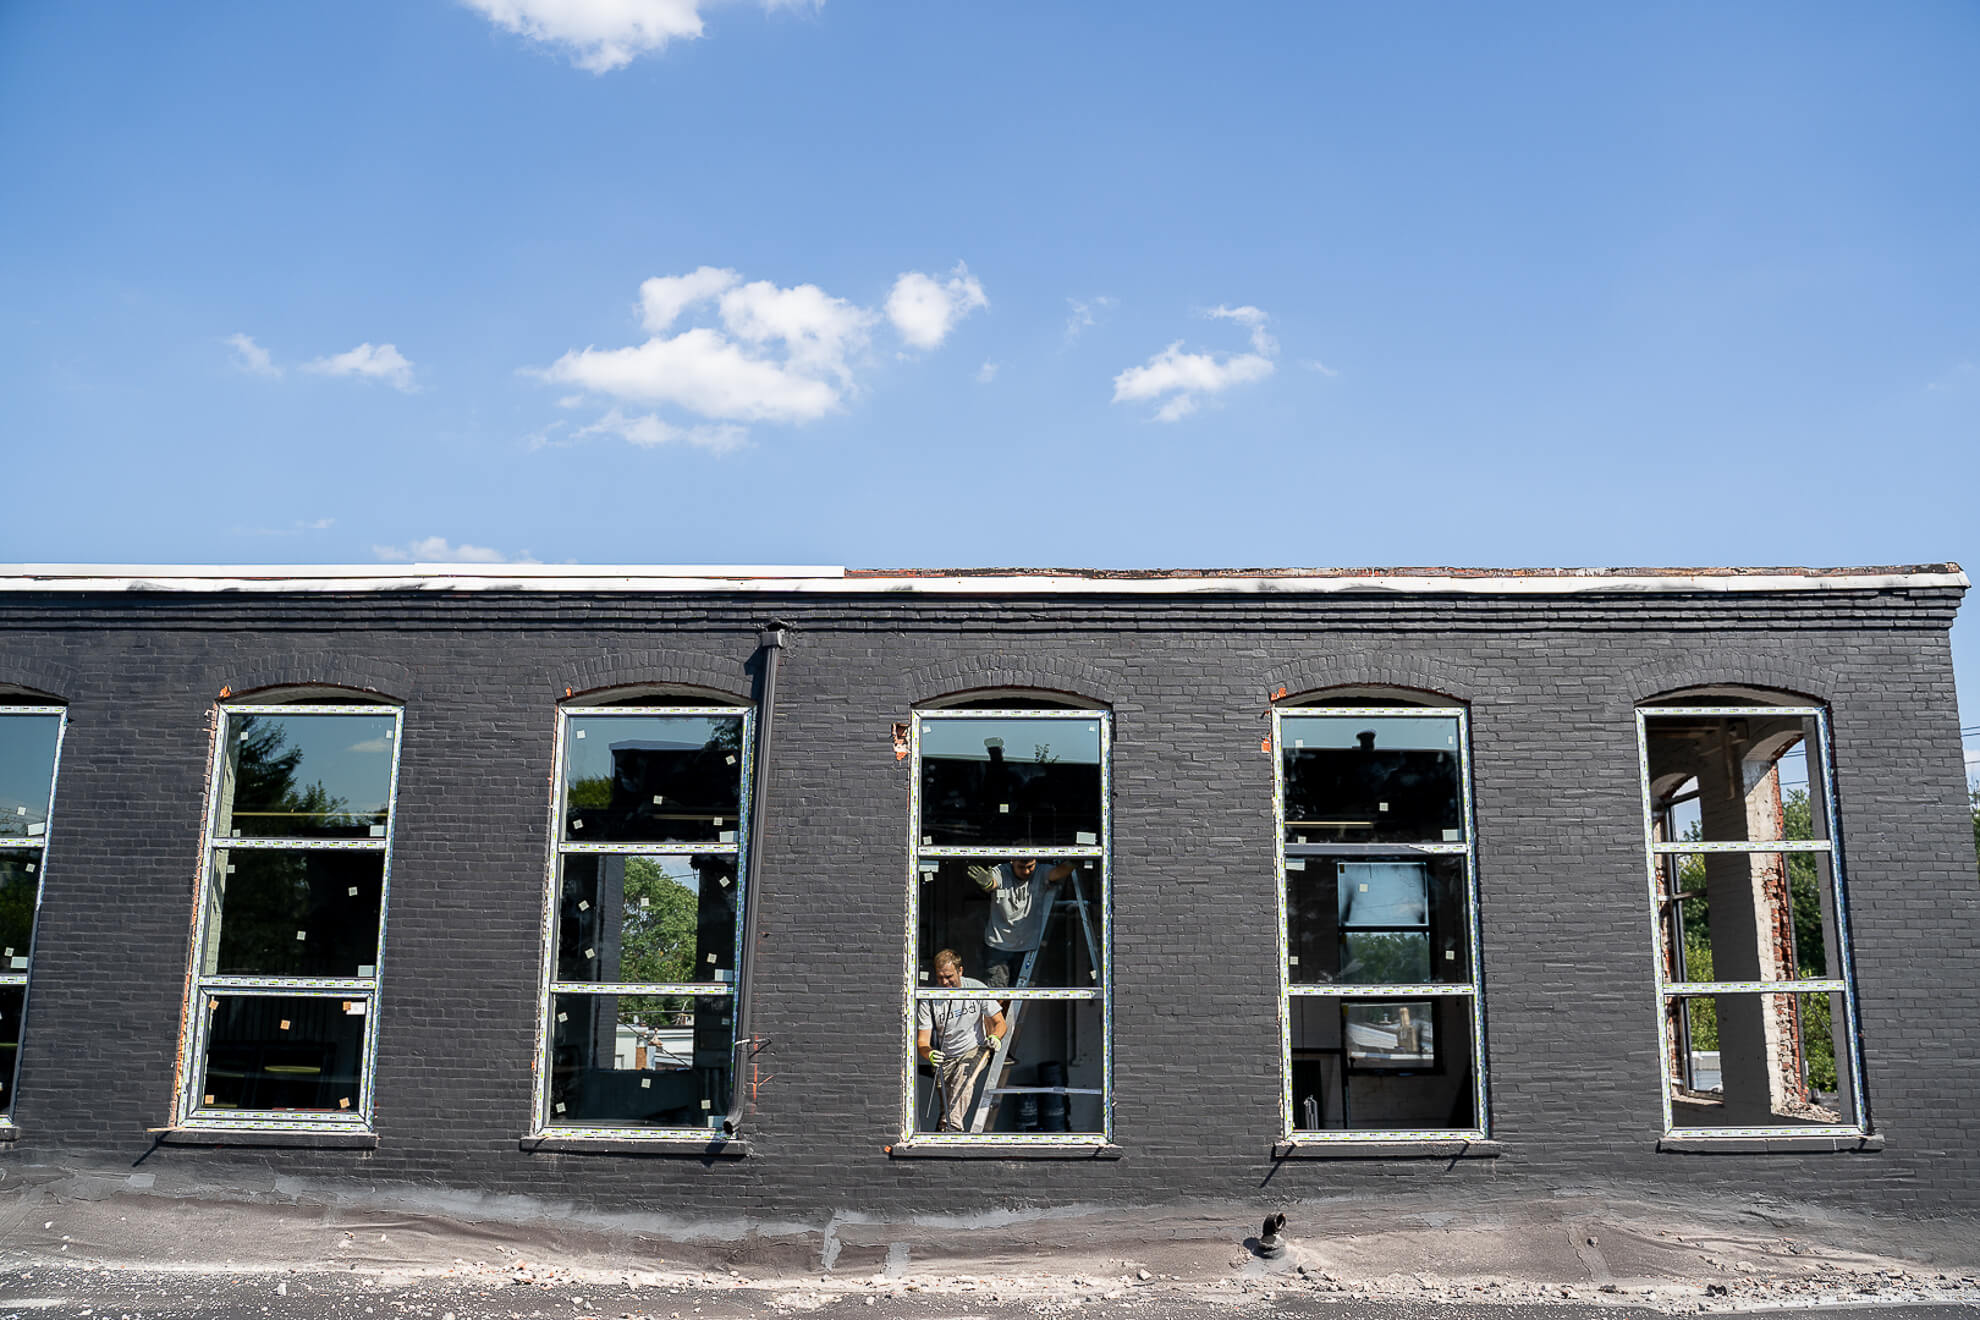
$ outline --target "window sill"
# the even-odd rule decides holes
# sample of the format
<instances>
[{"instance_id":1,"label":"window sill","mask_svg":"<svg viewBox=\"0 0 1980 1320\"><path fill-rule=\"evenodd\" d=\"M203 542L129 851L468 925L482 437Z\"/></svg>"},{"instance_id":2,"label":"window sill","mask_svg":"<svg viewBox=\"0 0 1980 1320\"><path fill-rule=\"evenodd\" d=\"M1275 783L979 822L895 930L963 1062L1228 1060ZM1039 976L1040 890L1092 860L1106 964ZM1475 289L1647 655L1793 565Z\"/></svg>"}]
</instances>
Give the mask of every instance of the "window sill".
<instances>
[{"instance_id":1,"label":"window sill","mask_svg":"<svg viewBox=\"0 0 1980 1320\"><path fill-rule=\"evenodd\" d=\"M1658 1139L1657 1150L1662 1153L1700 1154L1704 1155L1879 1152L1885 1148L1884 1136L1875 1133L1863 1136L1834 1136L1830 1135L1784 1136L1666 1137Z\"/></svg>"},{"instance_id":2,"label":"window sill","mask_svg":"<svg viewBox=\"0 0 1980 1320\"><path fill-rule=\"evenodd\" d=\"M600 1137L550 1136L526 1136L519 1139L518 1148L525 1153L665 1157L745 1158L750 1154L746 1141L734 1139Z\"/></svg>"},{"instance_id":3,"label":"window sill","mask_svg":"<svg viewBox=\"0 0 1980 1320\"><path fill-rule=\"evenodd\" d=\"M1455 1139L1449 1140L1397 1141L1278 1141L1272 1148L1273 1159L1460 1159L1499 1158L1503 1152L1502 1142L1485 1139Z\"/></svg>"},{"instance_id":4,"label":"window sill","mask_svg":"<svg viewBox=\"0 0 1980 1320\"><path fill-rule=\"evenodd\" d=\"M161 1130L157 1135L158 1142L163 1145L249 1147L336 1150L376 1150L380 1140L375 1132L360 1130L325 1130L317 1131L174 1127Z\"/></svg>"},{"instance_id":5,"label":"window sill","mask_svg":"<svg viewBox=\"0 0 1980 1320\"><path fill-rule=\"evenodd\" d=\"M1118 1160L1125 1152L1119 1145L1100 1142L1039 1143L1025 1142L998 1142L993 1140L979 1143L898 1143L882 1148L893 1159L1021 1160Z\"/></svg>"}]
</instances>

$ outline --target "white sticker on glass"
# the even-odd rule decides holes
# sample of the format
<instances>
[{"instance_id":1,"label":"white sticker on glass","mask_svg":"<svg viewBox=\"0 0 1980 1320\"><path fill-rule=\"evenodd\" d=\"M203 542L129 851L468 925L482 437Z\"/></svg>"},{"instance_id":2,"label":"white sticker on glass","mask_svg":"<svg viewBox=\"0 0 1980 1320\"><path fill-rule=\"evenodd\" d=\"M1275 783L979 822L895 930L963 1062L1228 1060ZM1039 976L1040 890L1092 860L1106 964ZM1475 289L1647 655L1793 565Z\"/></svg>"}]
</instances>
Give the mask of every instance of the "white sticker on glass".
<instances>
[{"instance_id":1,"label":"white sticker on glass","mask_svg":"<svg viewBox=\"0 0 1980 1320\"><path fill-rule=\"evenodd\" d=\"M28 965L28 958L24 956L19 956L10 956L10 967L16 969L25 969Z\"/></svg>"},{"instance_id":2,"label":"white sticker on glass","mask_svg":"<svg viewBox=\"0 0 1980 1320\"><path fill-rule=\"evenodd\" d=\"M1000 814L1008 814L1010 810L1009 804L1005 803L1000 803L998 807Z\"/></svg>"},{"instance_id":3,"label":"white sticker on glass","mask_svg":"<svg viewBox=\"0 0 1980 1320\"><path fill-rule=\"evenodd\" d=\"M43 835L45 831L45 824L38 822L30 822L27 826L26 834L31 837Z\"/></svg>"},{"instance_id":4,"label":"white sticker on glass","mask_svg":"<svg viewBox=\"0 0 1980 1320\"><path fill-rule=\"evenodd\" d=\"M584 953L585 959L590 960L595 959L595 948L585 948Z\"/></svg>"},{"instance_id":5,"label":"white sticker on glass","mask_svg":"<svg viewBox=\"0 0 1980 1320\"><path fill-rule=\"evenodd\" d=\"M575 731L575 738L579 740L585 739L587 735L585 729L579 729Z\"/></svg>"},{"instance_id":6,"label":"white sticker on glass","mask_svg":"<svg viewBox=\"0 0 1980 1320\"><path fill-rule=\"evenodd\" d=\"M733 830L723 830L718 833L718 842L725 843L732 843L736 841L736 832Z\"/></svg>"},{"instance_id":7,"label":"white sticker on glass","mask_svg":"<svg viewBox=\"0 0 1980 1320\"><path fill-rule=\"evenodd\" d=\"M347 891L349 897L357 897L359 894L359 888L356 886L350 886Z\"/></svg>"},{"instance_id":8,"label":"white sticker on glass","mask_svg":"<svg viewBox=\"0 0 1980 1320\"><path fill-rule=\"evenodd\" d=\"M1288 858L1285 863L1287 871L1303 871L1306 866L1306 862L1304 858Z\"/></svg>"},{"instance_id":9,"label":"white sticker on glass","mask_svg":"<svg viewBox=\"0 0 1980 1320\"><path fill-rule=\"evenodd\" d=\"M709 1099L703 1098L700 1103L701 1107L704 1111L712 1109L712 1104Z\"/></svg>"},{"instance_id":10,"label":"white sticker on glass","mask_svg":"<svg viewBox=\"0 0 1980 1320\"><path fill-rule=\"evenodd\" d=\"M1075 841L1077 845L1093 846L1097 845L1097 833L1084 831L1075 831Z\"/></svg>"},{"instance_id":11,"label":"white sticker on glass","mask_svg":"<svg viewBox=\"0 0 1980 1320\"><path fill-rule=\"evenodd\" d=\"M732 766L736 764L737 758L732 754L725 757L725 764Z\"/></svg>"},{"instance_id":12,"label":"white sticker on glass","mask_svg":"<svg viewBox=\"0 0 1980 1320\"><path fill-rule=\"evenodd\" d=\"M1299 957L1296 955L1290 955L1288 959L1289 965L1298 965L1300 961Z\"/></svg>"},{"instance_id":13,"label":"white sticker on glass","mask_svg":"<svg viewBox=\"0 0 1980 1320\"><path fill-rule=\"evenodd\" d=\"M1388 802L1378 802L1378 812L1382 813L1386 813L1390 810Z\"/></svg>"},{"instance_id":14,"label":"white sticker on glass","mask_svg":"<svg viewBox=\"0 0 1980 1320\"><path fill-rule=\"evenodd\" d=\"M369 827L369 837L380 838L385 836L386 830L386 826L374 824Z\"/></svg>"},{"instance_id":15,"label":"white sticker on glass","mask_svg":"<svg viewBox=\"0 0 1980 1320\"><path fill-rule=\"evenodd\" d=\"M374 964L360 964L357 968L356 974L359 979L370 979L375 977L376 968Z\"/></svg>"},{"instance_id":16,"label":"white sticker on glass","mask_svg":"<svg viewBox=\"0 0 1980 1320\"><path fill-rule=\"evenodd\" d=\"M721 887L726 888L730 886L732 882L728 876L718 876L718 883Z\"/></svg>"},{"instance_id":17,"label":"white sticker on glass","mask_svg":"<svg viewBox=\"0 0 1980 1320\"><path fill-rule=\"evenodd\" d=\"M664 805L664 795L653 795L653 804L657 806Z\"/></svg>"},{"instance_id":18,"label":"white sticker on glass","mask_svg":"<svg viewBox=\"0 0 1980 1320\"><path fill-rule=\"evenodd\" d=\"M1447 828L1442 831L1443 840L1447 842L1457 842L1462 840L1462 830L1454 828Z\"/></svg>"},{"instance_id":19,"label":"white sticker on glass","mask_svg":"<svg viewBox=\"0 0 1980 1320\"><path fill-rule=\"evenodd\" d=\"M643 1077L640 1082L641 1089L650 1089L651 1085L651 1079Z\"/></svg>"},{"instance_id":20,"label":"white sticker on glass","mask_svg":"<svg viewBox=\"0 0 1980 1320\"><path fill-rule=\"evenodd\" d=\"M556 1021L560 1023L565 1023L568 1019L567 1013L559 1011L556 1015Z\"/></svg>"},{"instance_id":21,"label":"white sticker on glass","mask_svg":"<svg viewBox=\"0 0 1980 1320\"><path fill-rule=\"evenodd\" d=\"M296 937L297 941L305 941L307 937L307 932L303 930L298 930L296 933Z\"/></svg>"},{"instance_id":22,"label":"white sticker on glass","mask_svg":"<svg viewBox=\"0 0 1980 1320\"><path fill-rule=\"evenodd\" d=\"M721 816L717 816L713 818L712 824L718 829L723 826L725 818Z\"/></svg>"}]
</instances>

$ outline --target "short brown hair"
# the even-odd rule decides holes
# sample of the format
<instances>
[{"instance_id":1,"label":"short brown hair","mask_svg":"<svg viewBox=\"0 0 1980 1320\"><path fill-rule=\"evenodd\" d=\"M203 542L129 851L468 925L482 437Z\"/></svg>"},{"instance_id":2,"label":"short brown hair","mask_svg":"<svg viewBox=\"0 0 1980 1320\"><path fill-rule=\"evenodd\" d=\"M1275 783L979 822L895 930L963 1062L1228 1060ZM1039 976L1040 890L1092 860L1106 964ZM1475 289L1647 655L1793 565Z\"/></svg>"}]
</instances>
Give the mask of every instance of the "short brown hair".
<instances>
[{"instance_id":1,"label":"short brown hair","mask_svg":"<svg viewBox=\"0 0 1980 1320\"><path fill-rule=\"evenodd\" d=\"M933 963L938 970L948 967L953 967L960 971L962 967L962 959L954 950L945 948L934 954Z\"/></svg>"}]
</instances>

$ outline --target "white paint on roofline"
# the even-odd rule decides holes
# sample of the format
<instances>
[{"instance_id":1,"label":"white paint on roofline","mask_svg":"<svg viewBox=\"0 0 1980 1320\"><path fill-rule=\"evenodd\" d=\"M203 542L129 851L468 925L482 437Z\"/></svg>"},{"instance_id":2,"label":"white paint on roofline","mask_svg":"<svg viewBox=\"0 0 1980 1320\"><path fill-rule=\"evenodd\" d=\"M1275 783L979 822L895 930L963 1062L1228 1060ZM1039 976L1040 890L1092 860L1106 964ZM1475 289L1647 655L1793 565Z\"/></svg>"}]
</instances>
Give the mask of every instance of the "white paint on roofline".
<instances>
[{"instance_id":1,"label":"white paint on roofline","mask_svg":"<svg viewBox=\"0 0 1980 1320\"><path fill-rule=\"evenodd\" d=\"M1717 594L1880 590L1970 586L1964 571L1852 570L1777 574L1577 571L1464 575L1350 575L1099 577L1048 572L974 576L847 575L844 568L817 566L597 566L524 564L264 566L49 565L0 565L0 593L68 592L257 593L339 593L397 591L488 591L667 594L707 592L857 595L897 593L939 595L1315 595L1356 593L1521 595L1706 593Z\"/></svg>"}]
</instances>

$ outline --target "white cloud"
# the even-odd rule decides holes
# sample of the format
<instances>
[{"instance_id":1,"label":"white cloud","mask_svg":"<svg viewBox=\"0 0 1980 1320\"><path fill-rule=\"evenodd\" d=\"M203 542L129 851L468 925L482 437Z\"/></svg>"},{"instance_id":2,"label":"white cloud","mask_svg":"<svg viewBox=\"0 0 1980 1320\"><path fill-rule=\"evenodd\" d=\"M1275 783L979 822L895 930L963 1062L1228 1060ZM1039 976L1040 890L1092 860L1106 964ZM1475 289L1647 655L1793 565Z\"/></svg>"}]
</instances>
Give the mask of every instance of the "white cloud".
<instances>
[{"instance_id":1,"label":"white cloud","mask_svg":"<svg viewBox=\"0 0 1980 1320\"><path fill-rule=\"evenodd\" d=\"M222 340L234 350L236 367L251 374L280 378L284 370L274 363L269 352L248 335L236 332Z\"/></svg>"},{"instance_id":2,"label":"white cloud","mask_svg":"<svg viewBox=\"0 0 1980 1320\"><path fill-rule=\"evenodd\" d=\"M1340 374L1338 370L1318 360L1309 360L1303 364L1309 369L1330 378L1336 377Z\"/></svg>"},{"instance_id":3,"label":"white cloud","mask_svg":"<svg viewBox=\"0 0 1980 1320\"><path fill-rule=\"evenodd\" d=\"M1070 310L1064 333L1067 343L1072 342L1086 329L1095 325L1099 317L1115 305L1115 301L1111 296L1101 295L1089 300L1066 299Z\"/></svg>"},{"instance_id":4,"label":"white cloud","mask_svg":"<svg viewBox=\"0 0 1980 1320\"><path fill-rule=\"evenodd\" d=\"M353 376L364 379L382 381L404 392L414 392L413 365L390 343L374 346L366 342L344 353L316 359L303 365L303 371L332 376Z\"/></svg>"},{"instance_id":5,"label":"white cloud","mask_svg":"<svg viewBox=\"0 0 1980 1320\"><path fill-rule=\"evenodd\" d=\"M696 419L685 424L653 412L634 417L615 408L570 438L610 433L638 445L684 444L720 453L740 448L747 439L744 423L804 424L836 411L858 390L860 372L870 365L871 333L882 314L806 283L783 288L769 281L747 281L731 269L703 266L687 274L650 278L640 285L640 318L648 338L628 347L572 349L545 368L524 370L547 381L583 391L557 401L569 408L592 396L643 409L674 408ZM908 318L904 336L932 348L970 309L988 304L979 283L959 264L951 280L939 285L925 276L902 276L888 302L888 316ZM931 284L941 305L932 309L918 290L910 290L908 311L895 312L910 278ZM550 442L547 432L532 438L532 448Z\"/></svg>"},{"instance_id":6,"label":"white cloud","mask_svg":"<svg viewBox=\"0 0 1980 1320\"><path fill-rule=\"evenodd\" d=\"M373 553L381 560L391 562L454 563L532 563L537 562L525 552L514 557L497 550L465 543L454 545L441 536L432 536L412 541L404 547L373 545Z\"/></svg>"},{"instance_id":7,"label":"white cloud","mask_svg":"<svg viewBox=\"0 0 1980 1320\"><path fill-rule=\"evenodd\" d=\"M979 368L975 376L978 383L988 384L994 381L1000 369L1000 364L993 361L985 361Z\"/></svg>"},{"instance_id":8,"label":"white cloud","mask_svg":"<svg viewBox=\"0 0 1980 1320\"><path fill-rule=\"evenodd\" d=\"M1228 319L1250 327L1252 344L1255 352L1268 357L1276 354L1279 345L1265 328L1267 315L1254 306L1227 307L1221 305L1204 313L1214 319Z\"/></svg>"},{"instance_id":9,"label":"white cloud","mask_svg":"<svg viewBox=\"0 0 1980 1320\"><path fill-rule=\"evenodd\" d=\"M959 261L946 283L921 272L906 272L898 277L885 305L886 315L905 342L912 348L927 350L939 346L959 321L976 309L987 307L989 302L979 281L969 273L965 264Z\"/></svg>"},{"instance_id":10,"label":"white cloud","mask_svg":"<svg viewBox=\"0 0 1980 1320\"><path fill-rule=\"evenodd\" d=\"M670 444L684 444L722 454L741 447L747 442L747 428L735 425L706 425L682 427L671 424L652 414L632 417L625 417L618 408L613 408L596 421L573 432L573 441L600 434L616 436L635 446L647 448Z\"/></svg>"},{"instance_id":11,"label":"white cloud","mask_svg":"<svg viewBox=\"0 0 1980 1320\"><path fill-rule=\"evenodd\" d=\"M1215 319L1231 320L1250 327L1252 352L1241 354L1185 353L1180 339L1150 358L1145 364L1122 371L1114 379L1114 403L1162 401L1152 419L1172 423L1197 411L1204 396L1219 394L1235 386L1257 382L1273 374L1278 345L1266 328L1267 316L1256 307L1217 307L1204 314Z\"/></svg>"},{"instance_id":12,"label":"white cloud","mask_svg":"<svg viewBox=\"0 0 1980 1320\"><path fill-rule=\"evenodd\" d=\"M463 0L466 4L500 27L532 40L566 48L577 66L598 75L626 65L642 54L661 51L672 41L700 38L705 27L701 11L708 0ZM814 7L823 0L761 0L765 9Z\"/></svg>"}]
</instances>

